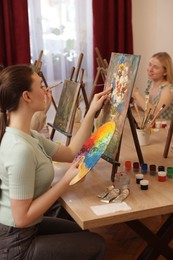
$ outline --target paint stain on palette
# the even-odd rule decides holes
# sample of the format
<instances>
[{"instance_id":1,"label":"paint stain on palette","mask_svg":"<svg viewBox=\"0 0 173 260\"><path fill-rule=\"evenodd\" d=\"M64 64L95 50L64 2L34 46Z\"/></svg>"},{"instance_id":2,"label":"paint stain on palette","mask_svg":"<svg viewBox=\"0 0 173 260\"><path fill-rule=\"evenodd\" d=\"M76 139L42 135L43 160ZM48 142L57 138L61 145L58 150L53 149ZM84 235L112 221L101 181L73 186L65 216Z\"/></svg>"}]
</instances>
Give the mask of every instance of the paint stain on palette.
<instances>
[{"instance_id":1,"label":"paint stain on palette","mask_svg":"<svg viewBox=\"0 0 173 260\"><path fill-rule=\"evenodd\" d=\"M72 185L76 183L82 179L95 165L102 155L106 149L114 133L115 129L115 122L110 121L106 123L98 128L89 138L82 147L79 153L75 158L73 162L79 161L81 160L79 167L79 173L74 177L70 183L70 185Z\"/></svg>"}]
</instances>

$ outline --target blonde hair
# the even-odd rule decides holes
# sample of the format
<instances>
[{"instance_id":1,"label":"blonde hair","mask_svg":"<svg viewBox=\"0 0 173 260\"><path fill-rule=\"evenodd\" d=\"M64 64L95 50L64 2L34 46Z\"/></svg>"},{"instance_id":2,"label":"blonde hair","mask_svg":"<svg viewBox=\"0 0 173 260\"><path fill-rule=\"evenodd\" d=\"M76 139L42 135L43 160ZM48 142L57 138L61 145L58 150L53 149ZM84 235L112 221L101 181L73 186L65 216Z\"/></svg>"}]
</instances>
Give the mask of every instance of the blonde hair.
<instances>
[{"instance_id":1,"label":"blonde hair","mask_svg":"<svg viewBox=\"0 0 173 260\"><path fill-rule=\"evenodd\" d=\"M157 58L160 62L165 70L165 72L164 79L170 83L173 83L173 67L172 60L169 54L165 52L159 52L155 54L151 57L153 58Z\"/></svg>"}]
</instances>

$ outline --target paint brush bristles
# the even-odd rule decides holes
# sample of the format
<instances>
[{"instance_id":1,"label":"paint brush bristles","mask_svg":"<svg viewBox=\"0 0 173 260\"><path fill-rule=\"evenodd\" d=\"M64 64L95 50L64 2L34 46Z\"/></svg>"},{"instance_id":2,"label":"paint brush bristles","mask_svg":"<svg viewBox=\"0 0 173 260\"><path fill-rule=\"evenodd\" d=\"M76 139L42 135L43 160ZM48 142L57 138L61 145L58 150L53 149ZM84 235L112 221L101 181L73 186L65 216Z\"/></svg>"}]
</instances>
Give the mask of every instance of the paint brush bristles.
<instances>
[{"instance_id":1,"label":"paint brush bristles","mask_svg":"<svg viewBox=\"0 0 173 260\"><path fill-rule=\"evenodd\" d=\"M52 89L58 86L63 83L62 81L57 83L56 83L53 85L48 88L51 89Z\"/></svg>"},{"instance_id":2,"label":"paint brush bristles","mask_svg":"<svg viewBox=\"0 0 173 260\"><path fill-rule=\"evenodd\" d=\"M167 105L163 104L162 106L154 116L152 120L149 122L148 127L153 125L156 119L160 113L165 107Z\"/></svg>"}]
</instances>

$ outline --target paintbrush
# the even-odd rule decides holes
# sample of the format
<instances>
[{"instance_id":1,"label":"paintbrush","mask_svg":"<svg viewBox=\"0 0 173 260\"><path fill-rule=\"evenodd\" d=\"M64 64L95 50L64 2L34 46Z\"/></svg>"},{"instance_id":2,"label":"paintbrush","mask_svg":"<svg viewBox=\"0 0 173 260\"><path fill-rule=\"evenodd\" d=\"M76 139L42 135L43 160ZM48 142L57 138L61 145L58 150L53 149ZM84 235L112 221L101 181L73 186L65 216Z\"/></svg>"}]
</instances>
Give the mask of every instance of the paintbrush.
<instances>
[{"instance_id":1,"label":"paintbrush","mask_svg":"<svg viewBox=\"0 0 173 260\"><path fill-rule=\"evenodd\" d=\"M150 108L147 115L145 120L143 124L143 129L147 128L148 123L150 123L150 120L152 108Z\"/></svg>"},{"instance_id":2,"label":"paintbrush","mask_svg":"<svg viewBox=\"0 0 173 260\"><path fill-rule=\"evenodd\" d=\"M164 103L162 106L155 115L151 121L148 125L148 127L152 125L153 125L153 124L161 111L165 108L166 105Z\"/></svg>"},{"instance_id":3,"label":"paintbrush","mask_svg":"<svg viewBox=\"0 0 173 260\"><path fill-rule=\"evenodd\" d=\"M48 88L51 89L52 89L58 86L63 83L62 81L57 83L56 83L53 85Z\"/></svg>"},{"instance_id":4,"label":"paintbrush","mask_svg":"<svg viewBox=\"0 0 173 260\"><path fill-rule=\"evenodd\" d=\"M144 108L145 114L148 109L149 97L149 92L146 92L145 97L145 104Z\"/></svg>"},{"instance_id":5,"label":"paintbrush","mask_svg":"<svg viewBox=\"0 0 173 260\"><path fill-rule=\"evenodd\" d=\"M133 105L134 103L134 107L136 112L138 116L139 121L141 122L141 117L140 116L138 107L136 103L134 101Z\"/></svg>"},{"instance_id":6,"label":"paintbrush","mask_svg":"<svg viewBox=\"0 0 173 260\"><path fill-rule=\"evenodd\" d=\"M147 91L145 95L145 99L144 110L144 117L142 121L141 128L142 130L144 127L144 122L146 122L147 113L149 100L149 92ZM150 83L149 83L147 84L152 84Z\"/></svg>"},{"instance_id":7,"label":"paintbrush","mask_svg":"<svg viewBox=\"0 0 173 260\"><path fill-rule=\"evenodd\" d=\"M157 102L154 106L154 108L152 114L154 116L156 110L159 102L159 98Z\"/></svg>"}]
</instances>

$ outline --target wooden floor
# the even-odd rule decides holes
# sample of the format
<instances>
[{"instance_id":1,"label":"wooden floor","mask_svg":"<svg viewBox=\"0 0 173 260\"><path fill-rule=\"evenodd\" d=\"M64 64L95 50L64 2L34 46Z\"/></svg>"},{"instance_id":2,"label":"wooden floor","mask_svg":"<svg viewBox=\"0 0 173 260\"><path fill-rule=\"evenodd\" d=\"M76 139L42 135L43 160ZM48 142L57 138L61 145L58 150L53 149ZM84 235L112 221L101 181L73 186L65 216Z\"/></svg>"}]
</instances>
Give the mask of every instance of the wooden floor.
<instances>
[{"instance_id":1,"label":"wooden floor","mask_svg":"<svg viewBox=\"0 0 173 260\"><path fill-rule=\"evenodd\" d=\"M105 238L106 244L106 251L105 260L116 260L114 259L123 260L132 260L137 259L137 257L144 247L145 243L139 236L124 223L112 225L92 230L100 234ZM157 132L152 132L150 139L150 144L146 146L142 146L141 149L143 155L144 161L148 164L164 165L165 167L169 166L173 166L173 149L170 147L167 159L163 158L163 152L166 138L167 134L167 129L161 129ZM128 119L126 119L122 142L120 154L120 162L122 166L125 160L131 160L131 162L138 161L138 157L135 148L129 125ZM165 215L143 220L152 230L156 231L159 227L161 223L165 219ZM55 141L62 141L61 137L56 133ZM105 161L105 168L108 167L108 162ZM158 257L159 260L166 259L163 257ZM110 176L111 178L111 171ZM173 146L173 144L170 145Z\"/></svg>"}]
</instances>

